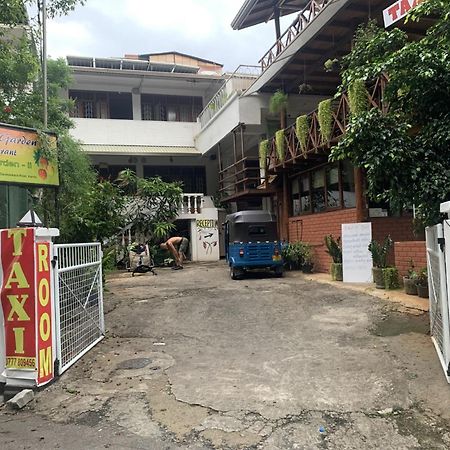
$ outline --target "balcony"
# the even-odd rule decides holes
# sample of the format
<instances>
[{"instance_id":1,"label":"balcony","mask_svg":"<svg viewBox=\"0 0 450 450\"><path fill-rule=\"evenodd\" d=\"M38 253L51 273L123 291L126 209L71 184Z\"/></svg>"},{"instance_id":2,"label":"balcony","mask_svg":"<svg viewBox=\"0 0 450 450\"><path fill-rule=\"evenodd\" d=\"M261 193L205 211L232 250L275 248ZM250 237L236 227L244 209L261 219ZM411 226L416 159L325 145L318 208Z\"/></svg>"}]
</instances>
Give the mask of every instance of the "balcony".
<instances>
[{"instance_id":1,"label":"balcony","mask_svg":"<svg viewBox=\"0 0 450 450\"><path fill-rule=\"evenodd\" d=\"M219 192L225 201L230 201L236 198L246 196L267 196L274 192L269 188L265 184L266 179L265 174L260 169L258 158L245 157L240 160L219 171Z\"/></svg>"},{"instance_id":2,"label":"balcony","mask_svg":"<svg viewBox=\"0 0 450 450\"><path fill-rule=\"evenodd\" d=\"M208 200L207 205L204 205L206 196L201 193L183 193L179 209L178 219L190 219L198 217L202 212L203 209L208 206L212 202L208 196Z\"/></svg>"},{"instance_id":3,"label":"balcony","mask_svg":"<svg viewBox=\"0 0 450 450\"><path fill-rule=\"evenodd\" d=\"M269 148L266 167L268 167L269 173L275 173L290 166L306 166L311 162L327 162L329 149L338 142L341 137L345 134L347 125L349 121L350 108L347 93L344 93L333 102L333 120L330 138L325 143L321 135L317 110L308 115L309 129L305 146L302 148L296 134L296 128L295 124L289 127L284 130L284 144L285 149L283 154L278 154L276 146L276 141L274 137L269 140ZM368 102L371 108L375 107L380 109L385 114L390 106L383 102L384 93L387 81L386 77L383 75L374 81L372 85L368 86Z\"/></svg>"},{"instance_id":4,"label":"balcony","mask_svg":"<svg viewBox=\"0 0 450 450\"><path fill-rule=\"evenodd\" d=\"M259 66L240 65L226 80L202 111L198 117L202 130L211 121L213 117L217 115L227 102L233 97L237 95L241 95L255 80L261 73Z\"/></svg>"}]
</instances>

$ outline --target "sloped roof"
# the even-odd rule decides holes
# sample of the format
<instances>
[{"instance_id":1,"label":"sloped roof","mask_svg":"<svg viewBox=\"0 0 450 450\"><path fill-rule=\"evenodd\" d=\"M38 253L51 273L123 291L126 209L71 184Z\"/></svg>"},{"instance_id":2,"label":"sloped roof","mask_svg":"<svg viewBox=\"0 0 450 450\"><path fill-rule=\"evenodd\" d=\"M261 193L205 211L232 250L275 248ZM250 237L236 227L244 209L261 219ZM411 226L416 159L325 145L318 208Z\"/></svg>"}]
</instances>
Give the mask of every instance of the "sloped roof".
<instances>
[{"instance_id":1,"label":"sloped roof","mask_svg":"<svg viewBox=\"0 0 450 450\"><path fill-rule=\"evenodd\" d=\"M300 11L305 7L309 0L245 0L245 1L231 24L233 29L238 30L252 26L260 23L267 22L273 18L274 4L280 8L280 16L291 14Z\"/></svg>"}]
</instances>

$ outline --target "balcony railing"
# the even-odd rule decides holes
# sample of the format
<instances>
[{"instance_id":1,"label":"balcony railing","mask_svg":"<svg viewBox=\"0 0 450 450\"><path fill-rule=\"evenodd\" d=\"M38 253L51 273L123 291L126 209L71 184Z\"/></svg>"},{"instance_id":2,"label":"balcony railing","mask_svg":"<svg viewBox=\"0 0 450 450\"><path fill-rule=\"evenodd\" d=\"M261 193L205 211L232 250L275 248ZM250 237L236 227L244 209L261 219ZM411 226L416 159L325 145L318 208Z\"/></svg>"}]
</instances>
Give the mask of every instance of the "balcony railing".
<instances>
[{"instance_id":1,"label":"balcony railing","mask_svg":"<svg viewBox=\"0 0 450 450\"><path fill-rule=\"evenodd\" d=\"M309 129L306 144L306 148L302 149L296 134L296 129L295 124L289 127L284 130L285 150L281 158L277 152L275 139L274 137L269 140L269 148L267 160L267 166L270 172L274 172L279 168L290 166L303 159L311 159L320 154L324 155L331 146L335 145L345 132L349 121L349 115L350 111L348 97L346 92L333 102L333 121L331 135L329 140L324 143L320 131L317 109L308 116L309 120ZM368 86L368 102L370 106L378 108L384 113L388 112L389 105L383 102L384 93L387 82L386 76L382 75L370 86Z\"/></svg>"},{"instance_id":2,"label":"balcony railing","mask_svg":"<svg viewBox=\"0 0 450 450\"><path fill-rule=\"evenodd\" d=\"M219 171L219 190L224 198L233 196L242 193L251 191L262 187L265 180L265 175L260 169L258 158L244 157L244 158Z\"/></svg>"},{"instance_id":3,"label":"balcony railing","mask_svg":"<svg viewBox=\"0 0 450 450\"><path fill-rule=\"evenodd\" d=\"M201 128L204 128L209 122L222 108L231 96L235 93L242 94L255 80L260 75L261 71L260 66L240 65L224 82L223 84L198 116L198 120L201 124Z\"/></svg>"},{"instance_id":4,"label":"balcony railing","mask_svg":"<svg viewBox=\"0 0 450 450\"><path fill-rule=\"evenodd\" d=\"M201 214L203 207L204 198L204 194L200 193L183 193L181 202L179 210L179 215L192 215Z\"/></svg>"},{"instance_id":5,"label":"balcony railing","mask_svg":"<svg viewBox=\"0 0 450 450\"><path fill-rule=\"evenodd\" d=\"M261 59L259 62L261 65L261 70L264 72L276 59L295 39L328 5L335 0L311 0L299 14L292 24L290 26Z\"/></svg>"}]
</instances>

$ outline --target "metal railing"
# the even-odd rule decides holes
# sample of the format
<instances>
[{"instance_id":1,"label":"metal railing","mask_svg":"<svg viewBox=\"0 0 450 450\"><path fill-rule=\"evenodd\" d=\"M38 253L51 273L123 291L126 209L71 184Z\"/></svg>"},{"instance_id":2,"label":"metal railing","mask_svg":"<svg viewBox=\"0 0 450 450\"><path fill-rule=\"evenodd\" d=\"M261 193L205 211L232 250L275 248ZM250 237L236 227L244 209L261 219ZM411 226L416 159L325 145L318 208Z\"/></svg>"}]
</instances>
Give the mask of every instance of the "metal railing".
<instances>
[{"instance_id":1,"label":"metal railing","mask_svg":"<svg viewBox=\"0 0 450 450\"><path fill-rule=\"evenodd\" d=\"M265 176L261 171L258 158L244 157L242 159L230 165L219 171L219 191L224 197L228 197L251 190L257 189L265 183Z\"/></svg>"},{"instance_id":2,"label":"metal railing","mask_svg":"<svg viewBox=\"0 0 450 450\"><path fill-rule=\"evenodd\" d=\"M304 149L302 147L296 133L296 124L284 129L284 151L282 155L277 150L275 137L269 138L268 163L268 171L274 171L278 168L294 164L299 160L317 157L326 153L326 151L338 142L339 138L345 134L349 119L350 110L349 101L347 93L343 93L340 97L334 100L332 104L332 116L333 120L330 135L328 140L324 140L321 134L317 110L308 115L308 121L309 127ZM372 107L379 108L384 115L389 110L389 104L383 101L384 93L388 81L386 75L382 75L374 81L372 85L367 86L368 92L368 104Z\"/></svg>"},{"instance_id":3,"label":"metal railing","mask_svg":"<svg viewBox=\"0 0 450 450\"><path fill-rule=\"evenodd\" d=\"M102 265L102 253L100 243L87 243L83 244L59 244L54 246L56 330L57 342L57 358L59 362L59 375L79 359L102 339L105 333L103 310Z\"/></svg>"},{"instance_id":4,"label":"metal railing","mask_svg":"<svg viewBox=\"0 0 450 450\"><path fill-rule=\"evenodd\" d=\"M311 0L299 14L295 20L261 59L260 58L261 70L264 72L276 59L295 39L327 6L335 0Z\"/></svg>"},{"instance_id":5,"label":"metal railing","mask_svg":"<svg viewBox=\"0 0 450 450\"><path fill-rule=\"evenodd\" d=\"M234 93L241 94L250 87L250 86L261 73L261 68L258 66L244 65L240 65L224 82L197 118L203 129L209 122L223 107Z\"/></svg>"}]
</instances>

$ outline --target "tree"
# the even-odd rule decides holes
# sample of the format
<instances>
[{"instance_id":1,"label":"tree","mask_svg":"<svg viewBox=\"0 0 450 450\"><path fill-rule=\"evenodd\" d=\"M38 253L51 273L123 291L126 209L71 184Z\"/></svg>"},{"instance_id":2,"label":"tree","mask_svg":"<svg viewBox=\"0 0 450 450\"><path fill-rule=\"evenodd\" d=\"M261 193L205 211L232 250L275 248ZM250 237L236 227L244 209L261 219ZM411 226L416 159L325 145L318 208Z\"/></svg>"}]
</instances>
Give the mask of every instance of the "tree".
<instances>
[{"instance_id":1,"label":"tree","mask_svg":"<svg viewBox=\"0 0 450 450\"><path fill-rule=\"evenodd\" d=\"M166 238L175 228L173 222L177 215L182 193L181 183L176 182L168 183L163 181L158 177L147 179L137 177L133 171L128 169L121 172L117 180L125 195L125 204L124 211L126 224L132 224L136 238L140 242L157 241Z\"/></svg>"},{"instance_id":2,"label":"tree","mask_svg":"<svg viewBox=\"0 0 450 450\"><path fill-rule=\"evenodd\" d=\"M406 34L400 30L385 31L370 23L357 31L354 48L350 54L343 58L342 85L340 91L346 90L357 80L368 82L384 72L390 79L386 89L384 100L389 106L389 112L384 116L377 110L364 111L352 116L347 131L340 143L332 149L331 159L348 158L357 166L365 169L369 196L377 200L387 200L399 208L415 205L418 216L425 225L435 223L439 220L439 204L450 197L450 186L448 182L450 171L450 50L450 30L448 25L450 16L450 2L446 0L428 0L413 10L408 20L418 20L431 13L438 17L436 24L429 29L425 37L415 42L408 42Z\"/></svg>"}]
</instances>

